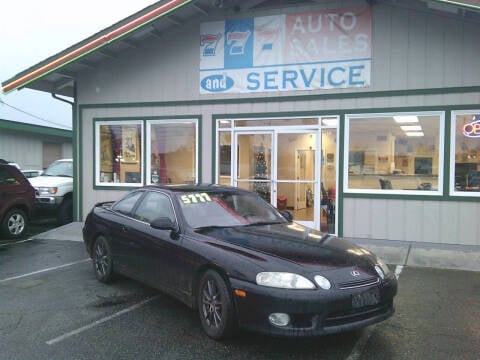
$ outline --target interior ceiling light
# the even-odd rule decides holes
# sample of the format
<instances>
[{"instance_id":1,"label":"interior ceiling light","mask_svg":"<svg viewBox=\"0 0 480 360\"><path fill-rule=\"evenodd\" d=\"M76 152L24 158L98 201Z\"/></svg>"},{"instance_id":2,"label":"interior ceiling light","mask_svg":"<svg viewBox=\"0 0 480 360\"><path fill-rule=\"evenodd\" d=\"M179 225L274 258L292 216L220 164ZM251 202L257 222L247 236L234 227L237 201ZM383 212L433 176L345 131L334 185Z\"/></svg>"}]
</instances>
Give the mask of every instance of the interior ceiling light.
<instances>
[{"instance_id":1,"label":"interior ceiling light","mask_svg":"<svg viewBox=\"0 0 480 360\"><path fill-rule=\"evenodd\" d=\"M418 117L414 115L403 115L399 116L395 116L393 117L396 123L417 123L418 121Z\"/></svg>"},{"instance_id":2,"label":"interior ceiling light","mask_svg":"<svg viewBox=\"0 0 480 360\"><path fill-rule=\"evenodd\" d=\"M425 134L421 131L418 131L414 132L406 132L405 134L410 137L423 137L424 135Z\"/></svg>"},{"instance_id":3,"label":"interior ceiling light","mask_svg":"<svg viewBox=\"0 0 480 360\"><path fill-rule=\"evenodd\" d=\"M322 124L328 126L337 126L338 120L337 118L325 118L323 119L322 120Z\"/></svg>"},{"instance_id":4,"label":"interior ceiling light","mask_svg":"<svg viewBox=\"0 0 480 360\"><path fill-rule=\"evenodd\" d=\"M399 127L404 131L422 131L422 127L419 125L403 125Z\"/></svg>"}]
</instances>

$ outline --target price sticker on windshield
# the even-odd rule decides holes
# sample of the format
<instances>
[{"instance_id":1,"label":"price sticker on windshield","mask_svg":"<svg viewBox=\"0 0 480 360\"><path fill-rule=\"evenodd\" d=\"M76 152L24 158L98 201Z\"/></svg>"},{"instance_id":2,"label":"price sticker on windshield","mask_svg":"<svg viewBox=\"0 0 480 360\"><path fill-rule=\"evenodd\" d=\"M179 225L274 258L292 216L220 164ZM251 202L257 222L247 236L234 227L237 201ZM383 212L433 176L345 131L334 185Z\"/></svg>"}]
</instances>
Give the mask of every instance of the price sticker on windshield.
<instances>
[{"instance_id":1,"label":"price sticker on windshield","mask_svg":"<svg viewBox=\"0 0 480 360\"><path fill-rule=\"evenodd\" d=\"M204 192L205 193L198 193L182 195L181 199L184 204L193 204L200 203L211 202L212 200L208 194Z\"/></svg>"}]
</instances>

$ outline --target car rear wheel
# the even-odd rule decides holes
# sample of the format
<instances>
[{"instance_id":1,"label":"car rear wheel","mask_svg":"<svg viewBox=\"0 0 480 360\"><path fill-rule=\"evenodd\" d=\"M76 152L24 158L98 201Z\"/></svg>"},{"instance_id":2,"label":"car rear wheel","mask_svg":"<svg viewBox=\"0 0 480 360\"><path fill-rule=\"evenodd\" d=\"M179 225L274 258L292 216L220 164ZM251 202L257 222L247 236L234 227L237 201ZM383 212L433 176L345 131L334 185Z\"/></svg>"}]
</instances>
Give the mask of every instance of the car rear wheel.
<instances>
[{"instance_id":1,"label":"car rear wheel","mask_svg":"<svg viewBox=\"0 0 480 360\"><path fill-rule=\"evenodd\" d=\"M207 335L214 339L223 339L232 335L236 328L236 322L233 302L231 292L225 280L215 271L209 270L205 272L200 281L198 300L198 308L202 326Z\"/></svg>"},{"instance_id":2,"label":"car rear wheel","mask_svg":"<svg viewBox=\"0 0 480 360\"><path fill-rule=\"evenodd\" d=\"M7 237L12 238L19 238L23 236L27 232L28 224L28 219L26 214L23 210L19 209L10 209L7 213L2 224L2 231Z\"/></svg>"},{"instance_id":3,"label":"car rear wheel","mask_svg":"<svg viewBox=\"0 0 480 360\"><path fill-rule=\"evenodd\" d=\"M92 254L93 256L93 266L95 274L97 279L102 282L107 283L113 280L114 276L113 269L113 262L112 253L108 242L105 237L99 236L95 241Z\"/></svg>"}]
</instances>

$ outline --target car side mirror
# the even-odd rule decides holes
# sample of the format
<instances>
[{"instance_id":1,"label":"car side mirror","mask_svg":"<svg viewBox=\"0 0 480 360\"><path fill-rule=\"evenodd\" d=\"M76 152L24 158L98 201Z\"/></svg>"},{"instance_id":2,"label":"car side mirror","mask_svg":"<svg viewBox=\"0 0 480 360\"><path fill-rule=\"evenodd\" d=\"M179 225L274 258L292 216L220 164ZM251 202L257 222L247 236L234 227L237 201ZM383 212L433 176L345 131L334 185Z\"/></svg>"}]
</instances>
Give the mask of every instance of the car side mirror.
<instances>
[{"instance_id":1,"label":"car side mirror","mask_svg":"<svg viewBox=\"0 0 480 360\"><path fill-rule=\"evenodd\" d=\"M286 210L281 210L279 211L282 216L289 222L292 222L293 221L293 217L292 213Z\"/></svg>"},{"instance_id":2,"label":"car side mirror","mask_svg":"<svg viewBox=\"0 0 480 360\"><path fill-rule=\"evenodd\" d=\"M153 220L150 224L151 227L158 230L176 230L174 223L168 218L166 217L160 217L158 218Z\"/></svg>"},{"instance_id":3,"label":"car side mirror","mask_svg":"<svg viewBox=\"0 0 480 360\"><path fill-rule=\"evenodd\" d=\"M169 218L165 217L160 217L158 218L153 220L150 224L151 227L158 230L171 230L170 237L176 241L179 237L178 229L175 225Z\"/></svg>"}]
</instances>

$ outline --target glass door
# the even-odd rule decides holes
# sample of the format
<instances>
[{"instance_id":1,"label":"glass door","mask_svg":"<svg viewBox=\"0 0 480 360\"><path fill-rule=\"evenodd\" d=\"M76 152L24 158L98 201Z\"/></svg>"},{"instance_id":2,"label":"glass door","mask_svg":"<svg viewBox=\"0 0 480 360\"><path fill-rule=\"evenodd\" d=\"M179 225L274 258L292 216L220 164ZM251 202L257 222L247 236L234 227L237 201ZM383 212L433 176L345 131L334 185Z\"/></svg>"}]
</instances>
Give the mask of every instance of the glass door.
<instances>
[{"instance_id":1,"label":"glass door","mask_svg":"<svg viewBox=\"0 0 480 360\"><path fill-rule=\"evenodd\" d=\"M337 152L337 129L333 124L316 128L294 129L285 127L266 127L257 130L249 129L235 130L221 135L219 144L220 162L220 180L229 183L230 179L233 186L239 187L256 193L274 206L281 210L287 210L292 213L294 221L319 230L333 234L337 233L336 220ZM230 164L232 164L230 177Z\"/></svg>"},{"instance_id":2,"label":"glass door","mask_svg":"<svg viewBox=\"0 0 480 360\"><path fill-rule=\"evenodd\" d=\"M275 175L276 187L276 197L272 203L282 210L284 209L291 212L295 221L304 225L315 228L319 228L319 200L315 201L315 196L318 195L320 189L318 180L319 176L317 163L318 159L317 150L317 131L290 131L288 132L278 132L277 136L276 163L276 171Z\"/></svg>"},{"instance_id":3,"label":"glass door","mask_svg":"<svg viewBox=\"0 0 480 360\"><path fill-rule=\"evenodd\" d=\"M272 200L272 159L273 131L257 131L253 132L237 132L235 138L236 156L234 170L234 186L249 190L255 192L271 204Z\"/></svg>"}]
</instances>

